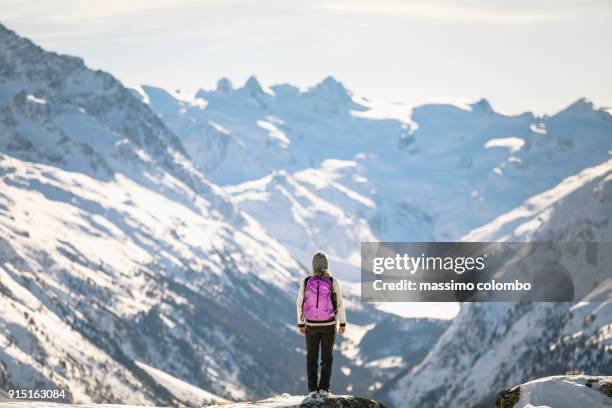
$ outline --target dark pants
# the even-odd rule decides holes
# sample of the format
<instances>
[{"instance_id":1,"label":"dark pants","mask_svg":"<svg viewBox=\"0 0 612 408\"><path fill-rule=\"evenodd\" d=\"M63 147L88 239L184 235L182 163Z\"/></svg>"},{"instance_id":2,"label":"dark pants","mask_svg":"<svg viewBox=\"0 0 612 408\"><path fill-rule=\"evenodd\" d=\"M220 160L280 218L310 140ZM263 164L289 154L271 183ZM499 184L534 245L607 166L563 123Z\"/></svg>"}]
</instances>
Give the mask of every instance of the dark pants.
<instances>
[{"instance_id":1,"label":"dark pants","mask_svg":"<svg viewBox=\"0 0 612 408\"><path fill-rule=\"evenodd\" d=\"M333 357L332 353L335 340L336 327L334 323L333 325L317 326L306 326L306 333L307 365L308 387L309 391L316 391L320 389L330 390L330 380L332 369ZM320 382L318 382L318 371L319 347L321 350L321 371Z\"/></svg>"}]
</instances>

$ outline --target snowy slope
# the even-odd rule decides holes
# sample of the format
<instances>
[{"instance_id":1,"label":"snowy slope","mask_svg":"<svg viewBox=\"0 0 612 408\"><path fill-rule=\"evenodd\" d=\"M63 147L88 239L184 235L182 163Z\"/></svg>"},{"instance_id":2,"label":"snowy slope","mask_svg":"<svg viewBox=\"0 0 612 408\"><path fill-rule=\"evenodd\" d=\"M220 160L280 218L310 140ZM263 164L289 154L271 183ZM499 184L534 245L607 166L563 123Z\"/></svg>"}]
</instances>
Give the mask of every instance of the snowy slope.
<instances>
[{"instance_id":1,"label":"snowy slope","mask_svg":"<svg viewBox=\"0 0 612 408\"><path fill-rule=\"evenodd\" d=\"M299 258L314 248L326 248L342 266L342 274L356 276L359 241L372 238L389 241L454 240L516 207L529 197L554 187L565 178L609 159L612 148L612 115L583 98L555 115L538 117L530 113L512 116L497 113L485 99L466 106L431 104L414 107L410 119L383 118L375 114L376 106L356 97L334 78L328 78L310 89L302 90L286 84L265 88L251 77L244 86L235 88L226 80L221 80L216 90L201 90L193 97L182 95L180 99L159 88L142 87L137 93L182 140L188 153L220 185L231 185L230 192L238 198L240 208L246 209L271 235L289 248ZM288 221L288 228L278 228L282 221ZM296 245L296 237L307 237Z\"/></svg>"},{"instance_id":2,"label":"snowy slope","mask_svg":"<svg viewBox=\"0 0 612 408\"><path fill-rule=\"evenodd\" d=\"M422 363L398 381L388 394L397 406L441 407L450 405L469 406L492 404L497 391L542 375L561 374L576 370L595 375L609 374L612 366L612 306L608 303L590 302L558 303L463 303L459 314ZM608 241L611 235L612 197L612 160L586 170L565 180L554 188L531 198L514 210L466 236L470 240L509 240ZM608 277L590 294L581 300L593 300L612 294L612 277ZM599 265L609 265L611 253L601 252L597 254ZM577 263L586 257L578 252L575 258Z\"/></svg>"},{"instance_id":3,"label":"snowy slope","mask_svg":"<svg viewBox=\"0 0 612 408\"><path fill-rule=\"evenodd\" d=\"M570 376L553 376L539 379L522 384L516 388L520 389L520 398L513 407L518 408L539 407L562 408L589 407L596 408L612 407L612 377ZM607 388L607 394L604 392Z\"/></svg>"},{"instance_id":4,"label":"snowy slope","mask_svg":"<svg viewBox=\"0 0 612 408\"><path fill-rule=\"evenodd\" d=\"M278 305L290 305L295 282L301 270L285 250L264 233L256 223L240 214L220 189L206 180L185 155L180 143L157 117L108 74L90 71L77 59L48 53L2 27L1 136L0 206L2 298L2 370L5 384L56 384L70 389L76 400L94 400L148 402L171 398L167 392L132 362L137 359L189 382L235 398L262 393L271 388L243 375L242 370L258 371L262 363L248 353L233 355L236 348L292 355L299 338L276 351L264 345L269 324L291 336L286 324L293 314L245 315L239 318L258 339L245 338L246 328L229 325L226 317L240 315L247 298L255 310L270 294ZM284 371L280 367L274 370L277 376ZM60 331L63 336L49 336ZM107 387L94 386L103 382Z\"/></svg>"},{"instance_id":5,"label":"snowy slope","mask_svg":"<svg viewBox=\"0 0 612 408\"><path fill-rule=\"evenodd\" d=\"M355 280L354 268L358 268L360 261L359 247L355 242L375 240L375 234L371 231L367 218L374 210L375 205L366 195L370 186L358 179L360 162L335 160L330 159L322 163L321 168L309 169L290 174L283 170L275 171L261 179L225 188L234 198L239 207L257 219L259 223L266 226L266 230L295 254L297 258L307 261L312 253L320 248L324 248L331 258L334 274L340 278Z\"/></svg>"},{"instance_id":6,"label":"snowy slope","mask_svg":"<svg viewBox=\"0 0 612 408\"><path fill-rule=\"evenodd\" d=\"M88 69L80 59L47 52L0 25L0 345L0 388L59 387L68 390L75 401L145 404L175 404L211 393L228 399L261 398L281 389L293 392L303 391L303 338L296 333L294 304L297 281L305 273L294 257L247 214L237 208L227 193L208 180L188 156L181 142L152 111L110 75ZM350 378L336 372L336 389L366 390L377 379L377 374L339 354L338 363L353 370ZM351 320L375 322L382 315L359 304L352 308ZM173 394L171 378L182 381L181 392Z\"/></svg>"},{"instance_id":7,"label":"snowy slope","mask_svg":"<svg viewBox=\"0 0 612 408\"><path fill-rule=\"evenodd\" d=\"M358 175L360 152L371 150L379 136L394 138L407 130L405 124L388 120L374 121L353 116L350 111L366 109L351 100L350 93L339 83L330 77L309 91L303 92L289 85L281 85L268 89L262 88L255 78L250 78L243 87L235 89L225 80L221 80L216 91L199 91L193 101L182 101L160 89L142 87L141 96L179 136L196 163L215 181L223 185L245 183L231 188L242 207L262 223L272 236L291 249L295 256L306 261L313 249L324 248L331 255L339 275L346 277L349 270L353 280L359 258L357 242L374 238L368 221L374 214L373 189L366 179ZM286 222L291 226L278 226Z\"/></svg>"},{"instance_id":8,"label":"snowy slope","mask_svg":"<svg viewBox=\"0 0 612 408\"><path fill-rule=\"evenodd\" d=\"M204 405L219 404L225 404L231 402L209 392L203 390L190 384L180 380L160 370L137 361L136 365L145 371L161 385L172 393L176 398L176 399L189 406L193 406L200 407Z\"/></svg>"},{"instance_id":9,"label":"snowy slope","mask_svg":"<svg viewBox=\"0 0 612 408\"><path fill-rule=\"evenodd\" d=\"M610 207L606 201L609 197L612 180L612 160L608 160L600 165L588 168L576 175L568 178L554 188L527 200L519 207L495 219L488 224L472 231L462 239L468 241L558 241L562 238L567 241L612 241L612 229L609 225L610 219Z\"/></svg>"}]
</instances>

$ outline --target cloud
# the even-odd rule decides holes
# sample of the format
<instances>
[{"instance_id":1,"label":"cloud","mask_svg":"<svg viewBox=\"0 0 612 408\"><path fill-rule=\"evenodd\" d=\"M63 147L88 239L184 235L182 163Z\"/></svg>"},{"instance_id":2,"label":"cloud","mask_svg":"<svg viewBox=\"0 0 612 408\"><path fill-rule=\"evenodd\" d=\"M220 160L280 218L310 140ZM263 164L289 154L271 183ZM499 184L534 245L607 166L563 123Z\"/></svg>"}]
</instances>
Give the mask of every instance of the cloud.
<instances>
[{"instance_id":1,"label":"cloud","mask_svg":"<svg viewBox=\"0 0 612 408\"><path fill-rule=\"evenodd\" d=\"M468 2L434 0L430 1L394 1L390 0L372 1L337 0L335 1L323 2L318 5L327 10L358 14L362 14L386 16L393 16L406 19L449 22L483 24L535 24L564 19L565 15L542 10L529 12L523 11L515 11L517 8L523 10L529 7L515 7L513 11L494 6L496 1L482 2Z\"/></svg>"}]
</instances>

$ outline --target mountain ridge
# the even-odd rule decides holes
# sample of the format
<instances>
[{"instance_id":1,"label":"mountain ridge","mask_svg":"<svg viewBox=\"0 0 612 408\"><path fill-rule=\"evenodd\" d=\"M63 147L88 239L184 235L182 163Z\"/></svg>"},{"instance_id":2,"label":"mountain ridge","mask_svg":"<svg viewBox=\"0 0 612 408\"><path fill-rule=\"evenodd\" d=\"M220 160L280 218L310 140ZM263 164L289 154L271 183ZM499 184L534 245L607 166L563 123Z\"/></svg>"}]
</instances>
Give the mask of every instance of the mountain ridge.
<instances>
[{"instance_id":1,"label":"mountain ridge","mask_svg":"<svg viewBox=\"0 0 612 408\"><path fill-rule=\"evenodd\" d=\"M528 197L550 188L585 168L605 162L611 156L603 146L609 145L612 126L609 113L581 99L554 115L537 116L530 112L514 115L497 113L485 98L466 106L448 104L427 104L414 107L408 120L372 118L369 113L373 108L367 101L355 97L336 79L329 77L306 91L288 84L270 86L274 94L266 94L265 106L253 106L250 97L235 90L228 94L225 85L222 92L199 90L196 100L183 96L180 101L161 89L148 92L150 106L183 141L189 153L210 178L226 188L243 209L250 213L272 236L291 249L295 256L301 258L304 253L325 246L335 263L342 266L342 277L358 279L359 242L364 240L403 241L456 240L517 206ZM353 102L332 103L334 112L314 109L310 100L316 89L335 89ZM282 174L295 187L274 186L267 181L270 174ZM325 208L343 208L342 222L328 220ZM342 174L328 165L334 161L352 163ZM276 220L288 220L296 226L290 230L278 227ZM583 106L583 111L570 115L563 112L575 110L575 106ZM310 237L298 245L294 241L299 236ZM332 240L317 232L329 230ZM264 184L269 190L265 194L259 190Z\"/></svg>"}]
</instances>

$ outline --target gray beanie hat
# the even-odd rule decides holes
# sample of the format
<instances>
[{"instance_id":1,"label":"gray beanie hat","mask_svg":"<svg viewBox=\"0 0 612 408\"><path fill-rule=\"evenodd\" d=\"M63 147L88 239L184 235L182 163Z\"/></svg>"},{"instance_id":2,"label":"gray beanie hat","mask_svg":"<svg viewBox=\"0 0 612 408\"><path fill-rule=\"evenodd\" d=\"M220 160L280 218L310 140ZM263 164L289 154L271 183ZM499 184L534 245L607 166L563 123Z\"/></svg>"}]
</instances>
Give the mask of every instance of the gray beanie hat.
<instances>
[{"instance_id":1,"label":"gray beanie hat","mask_svg":"<svg viewBox=\"0 0 612 408\"><path fill-rule=\"evenodd\" d=\"M328 270L328 260L326 255L321 251L317 251L314 255L312 259L312 264L313 272L316 274L322 274L326 271Z\"/></svg>"}]
</instances>

